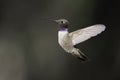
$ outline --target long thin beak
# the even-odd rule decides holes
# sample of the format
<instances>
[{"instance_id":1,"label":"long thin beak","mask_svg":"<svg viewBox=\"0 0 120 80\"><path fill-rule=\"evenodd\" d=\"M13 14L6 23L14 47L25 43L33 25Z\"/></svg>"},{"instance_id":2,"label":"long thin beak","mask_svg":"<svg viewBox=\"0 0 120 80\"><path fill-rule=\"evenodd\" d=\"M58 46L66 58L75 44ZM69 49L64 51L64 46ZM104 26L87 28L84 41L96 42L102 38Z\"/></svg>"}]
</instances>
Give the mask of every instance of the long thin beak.
<instances>
[{"instance_id":1,"label":"long thin beak","mask_svg":"<svg viewBox=\"0 0 120 80\"><path fill-rule=\"evenodd\" d=\"M55 20L47 18L41 18L41 20L44 20L49 21L54 23L58 23L58 20Z\"/></svg>"},{"instance_id":2,"label":"long thin beak","mask_svg":"<svg viewBox=\"0 0 120 80\"><path fill-rule=\"evenodd\" d=\"M58 20L52 20L57 23L58 23Z\"/></svg>"}]
</instances>

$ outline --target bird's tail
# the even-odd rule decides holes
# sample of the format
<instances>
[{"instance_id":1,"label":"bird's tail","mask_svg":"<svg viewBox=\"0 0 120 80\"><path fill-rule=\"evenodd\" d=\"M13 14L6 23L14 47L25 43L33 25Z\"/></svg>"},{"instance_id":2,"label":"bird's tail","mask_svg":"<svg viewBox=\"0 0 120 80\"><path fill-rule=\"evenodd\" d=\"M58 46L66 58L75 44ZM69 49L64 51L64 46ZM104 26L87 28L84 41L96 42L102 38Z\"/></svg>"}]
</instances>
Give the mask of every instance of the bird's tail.
<instances>
[{"instance_id":1,"label":"bird's tail","mask_svg":"<svg viewBox=\"0 0 120 80\"><path fill-rule=\"evenodd\" d=\"M88 61L88 57L82 52L78 49L76 48L74 48L72 54L73 55L79 59L79 61L80 59L82 63L83 62Z\"/></svg>"}]
</instances>

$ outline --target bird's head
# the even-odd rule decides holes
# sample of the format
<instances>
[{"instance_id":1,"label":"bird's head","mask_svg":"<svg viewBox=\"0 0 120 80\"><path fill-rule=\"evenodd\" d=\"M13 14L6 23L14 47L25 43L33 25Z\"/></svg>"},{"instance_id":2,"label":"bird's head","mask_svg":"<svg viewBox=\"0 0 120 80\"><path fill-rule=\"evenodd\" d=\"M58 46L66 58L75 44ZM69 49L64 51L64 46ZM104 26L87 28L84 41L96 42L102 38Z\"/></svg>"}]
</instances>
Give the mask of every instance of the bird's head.
<instances>
[{"instance_id":1,"label":"bird's head","mask_svg":"<svg viewBox=\"0 0 120 80\"><path fill-rule=\"evenodd\" d=\"M60 27L61 28L68 28L69 22L68 20L64 19L57 19L59 20L54 20Z\"/></svg>"}]
</instances>

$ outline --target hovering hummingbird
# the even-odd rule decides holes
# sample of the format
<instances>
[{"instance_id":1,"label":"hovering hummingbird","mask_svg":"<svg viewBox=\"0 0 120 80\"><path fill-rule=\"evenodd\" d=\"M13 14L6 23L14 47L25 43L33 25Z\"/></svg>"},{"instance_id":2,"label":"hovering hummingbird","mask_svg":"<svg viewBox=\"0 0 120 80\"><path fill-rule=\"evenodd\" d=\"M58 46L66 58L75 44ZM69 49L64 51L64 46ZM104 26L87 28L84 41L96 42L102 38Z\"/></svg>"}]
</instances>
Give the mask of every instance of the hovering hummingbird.
<instances>
[{"instance_id":1,"label":"hovering hummingbird","mask_svg":"<svg viewBox=\"0 0 120 80\"><path fill-rule=\"evenodd\" d=\"M94 26L89 26L89 27L77 30L70 33L68 32L69 22L68 20L64 19L60 19L58 20L54 20L57 24L58 22L59 27L58 36L58 42L59 44L66 52L71 54L81 60L81 62L87 61L88 59L88 57L82 52L77 48L74 46L77 44L87 40L94 36L96 36L96 35L101 33L101 32L105 30L105 26L101 24L93 25Z\"/></svg>"}]
</instances>

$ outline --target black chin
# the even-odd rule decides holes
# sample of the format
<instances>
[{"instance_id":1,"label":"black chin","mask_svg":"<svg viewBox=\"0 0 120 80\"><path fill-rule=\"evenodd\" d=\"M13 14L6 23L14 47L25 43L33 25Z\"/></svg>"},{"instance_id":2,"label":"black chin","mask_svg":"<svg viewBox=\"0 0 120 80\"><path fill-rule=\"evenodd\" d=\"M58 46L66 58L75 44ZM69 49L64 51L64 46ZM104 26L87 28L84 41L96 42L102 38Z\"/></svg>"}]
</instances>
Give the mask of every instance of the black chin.
<instances>
[{"instance_id":1,"label":"black chin","mask_svg":"<svg viewBox=\"0 0 120 80\"><path fill-rule=\"evenodd\" d=\"M68 28L68 25L66 24L62 25L64 24L60 25L60 27L67 28Z\"/></svg>"}]
</instances>

